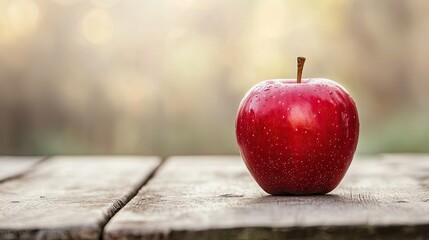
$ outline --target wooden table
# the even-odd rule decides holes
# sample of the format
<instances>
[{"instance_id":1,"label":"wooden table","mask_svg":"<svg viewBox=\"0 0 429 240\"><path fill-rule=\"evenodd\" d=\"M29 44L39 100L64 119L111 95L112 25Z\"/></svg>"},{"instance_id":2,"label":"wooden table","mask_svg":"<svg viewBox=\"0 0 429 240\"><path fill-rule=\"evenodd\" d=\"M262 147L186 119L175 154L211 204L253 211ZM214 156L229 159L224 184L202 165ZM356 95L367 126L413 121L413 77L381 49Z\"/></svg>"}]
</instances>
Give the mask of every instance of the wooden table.
<instances>
[{"instance_id":1,"label":"wooden table","mask_svg":"<svg viewBox=\"0 0 429 240\"><path fill-rule=\"evenodd\" d=\"M341 185L330 194L321 196L296 196L276 197L268 195L259 188L249 174L239 157L205 156L183 157L172 157L163 162L156 157L107 156L57 157L44 158L0 157L0 239L185 239L424 239L429 239L429 155L380 155L380 156L356 158Z\"/></svg>"}]
</instances>

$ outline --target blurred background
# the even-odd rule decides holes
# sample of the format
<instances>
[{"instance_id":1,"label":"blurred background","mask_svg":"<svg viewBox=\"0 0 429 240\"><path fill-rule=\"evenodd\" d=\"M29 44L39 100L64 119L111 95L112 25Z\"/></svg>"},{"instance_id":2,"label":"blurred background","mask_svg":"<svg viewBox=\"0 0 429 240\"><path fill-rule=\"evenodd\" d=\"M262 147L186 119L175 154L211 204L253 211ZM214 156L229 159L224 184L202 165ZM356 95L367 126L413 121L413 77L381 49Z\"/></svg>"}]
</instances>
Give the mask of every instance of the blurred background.
<instances>
[{"instance_id":1,"label":"blurred background","mask_svg":"<svg viewBox=\"0 0 429 240\"><path fill-rule=\"evenodd\" d=\"M234 123L239 102L248 89L262 80L277 78L294 78L296 74L296 56L307 56L304 77L325 77L335 80L347 88L357 103L361 122L361 134L358 150L362 155L383 152L429 152L429 27L428 0L321 0L317 1L251 0L218 1L212 0L0 0L0 154L35 155L64 154L152 154L164 156L176 154L236 154Z\"/></svg>"}]
</instances>

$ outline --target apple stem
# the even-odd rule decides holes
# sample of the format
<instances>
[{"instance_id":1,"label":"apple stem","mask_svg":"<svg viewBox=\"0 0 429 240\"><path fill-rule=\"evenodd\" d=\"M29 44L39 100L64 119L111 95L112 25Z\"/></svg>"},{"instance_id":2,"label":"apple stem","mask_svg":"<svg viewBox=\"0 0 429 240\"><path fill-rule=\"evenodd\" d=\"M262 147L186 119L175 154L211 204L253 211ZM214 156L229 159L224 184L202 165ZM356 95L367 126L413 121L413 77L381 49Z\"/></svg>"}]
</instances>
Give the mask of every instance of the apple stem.
<instances>
[{"instance_id":1,"label":"apple stem","mask_svg":"<svg viewBox=\"0 0 429 240\"><path fill-rule=\"evenodd\" d=\"M301 83L303 67L306 59L305 57L298 57L297 60L297 69L298 67L297 74L297 83Z\"/></svg>"}]
</instances>

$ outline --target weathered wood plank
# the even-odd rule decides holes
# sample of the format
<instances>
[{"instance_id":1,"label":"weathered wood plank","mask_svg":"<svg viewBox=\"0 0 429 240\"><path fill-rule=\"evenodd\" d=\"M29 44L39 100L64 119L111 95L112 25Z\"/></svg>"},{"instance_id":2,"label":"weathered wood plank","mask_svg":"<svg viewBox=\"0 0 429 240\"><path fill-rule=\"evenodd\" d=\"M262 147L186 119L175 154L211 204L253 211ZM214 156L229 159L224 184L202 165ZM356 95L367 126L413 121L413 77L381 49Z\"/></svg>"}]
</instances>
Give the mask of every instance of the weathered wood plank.
<instances>
[{"instance_id":1,"label":"weathered wood plank","mask_svg":"<svg viewBox=\"0 0 429 240\"><path fill-rule=\"evenodd\" d=\"M31 172L18 179L0 184L0 239L99 239L104 225L116 211L132 198L144 182L160 163L158 159L153 157L103 157L55 157L42 162Z\"/></svg>"},{"instance_id":2,"label":"weathered wood plank","mask_svg":"<svg viewBox=\"0 0 429 240\"><path fill-rule=\"evenodd\" d=\"M263 192L249 175L242 162L238 157L175 157L168 160L159 170L154 178L140 190L136 197L111 220L106 227L104 236L106 240L127 239L287 239L366 239L371 238L402 239L429 238L429 156L381 156L371 159L355 159L346 177L338 188L328 195L320 196L270 196Z\"/></svg>"},{"instance_id":3,"label":"weathered wood plank","mask_svg":"<svg viewBox=\"0 0 429 240\"><path fill-rule=\"evenodd\" d=\"M11 179L26 173L32 169L35 165L43 159L42 157L24 157L4 156L0 156L0 183L7 180Z\"/></svg>"}]
</instances>

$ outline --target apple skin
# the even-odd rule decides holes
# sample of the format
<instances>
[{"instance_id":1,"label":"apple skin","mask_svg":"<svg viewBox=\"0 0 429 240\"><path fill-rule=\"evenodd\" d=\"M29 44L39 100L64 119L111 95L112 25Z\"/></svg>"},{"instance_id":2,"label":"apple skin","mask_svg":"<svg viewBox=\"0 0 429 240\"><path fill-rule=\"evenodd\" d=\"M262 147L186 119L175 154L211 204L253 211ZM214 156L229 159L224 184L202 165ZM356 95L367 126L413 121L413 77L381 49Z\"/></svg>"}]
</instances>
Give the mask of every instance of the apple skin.
<instances>
[{"instance_id":1,"label":"apple skin","mask_svg":"<svg viewBox=\"0 0 429 240\"><path fill-rule=\"evenodd\" d=\"M241 156L251 174L263 190L272 195L297 195L324 194L333 190L341 181L350 165L357 146L359 131L359 122L357 108L352 98L340 84L328 79L314 78L316 79L302 79L301 84L291 79L264 81L256 85L248 92L240 103L236 124L236 137Z\"/></svg>"}]
</instances>

